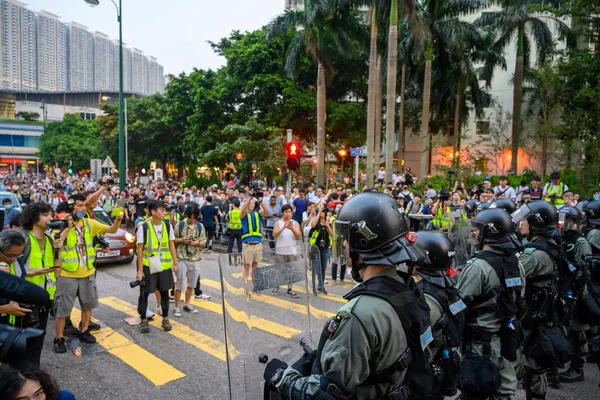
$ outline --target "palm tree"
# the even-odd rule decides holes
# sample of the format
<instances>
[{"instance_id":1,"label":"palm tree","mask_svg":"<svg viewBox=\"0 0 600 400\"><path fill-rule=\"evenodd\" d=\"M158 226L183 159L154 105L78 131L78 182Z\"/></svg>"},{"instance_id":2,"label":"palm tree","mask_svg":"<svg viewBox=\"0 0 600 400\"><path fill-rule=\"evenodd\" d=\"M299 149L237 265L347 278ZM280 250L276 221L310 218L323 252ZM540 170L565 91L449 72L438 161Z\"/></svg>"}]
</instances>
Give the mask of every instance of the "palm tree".
<instances>
[{"instance_id":1,"label":"palm tree","mask_svg":"<svg viewBox=\"0 0 600 400\"><path fill-rule=\"evenodd\" d=\"M511 150L511 170L517 174L517 161L520 136L521 111L523 96L523 84L525 68L529 68L529 59L532 41L536 43L537 62L542 65L554 47L553 36L547 22L553 22L559 33L563 35L569 31L568 27L560 20L550 15L538 13L541 7L546 5L558 6L559 0L494 0L493 3L503 7L500 11L490 12L483 15L475 22L477 25L490 27L496 30L498 34L498 38L494 46L499 50L505 50L510 46L514 37L517 39L514 81L512 127Z\"/></svg>"},{"instance_id":2,"label":"palm tree","mask_svg":"<svg viewBox=\"0 0 600 400\"><path fill-rule=\"evenodd\" d=\"M452 94L455 95L454 126L453 166L460 167L460 153L461 141L460 128L468 119L468 113L462 113L467 108L466 97L470 95L470 102L473 106L477 118L481 118L484 114L484 105L489 102L489 95L481 89L479 79L483 76L487 87L491 87L491 81L495 67L499 66L506 69L506 63L504 58L493 46L495 37L488 31L484 31L478 36L468 35L464 38L459 36L456 41L449 49L449 56L453 66L451 74L444 77L444 81L448 83ZM438 96L442 102L446 100L447 96ZM482 68L476 68L474 64L483 64Z\"/></svg>"},{"instance_id":3,"label":"palm tree","mask_svg":"<svg viewBox=\"0 0 600 400\"><path fill-rule=\"evenodd\" d=\"M304 10L298 11L286 11L272 20L268 25L267 40L275 36L282 35L290 31L295 32L286 54L285 69L289 76L295 77L298 59L302 51L306 52L317 66L317 183L323 186L325 179L325 166L326 110L326 87L333 79L335 72L330 56L335 51L350 53L355 52L356 40L361 38L365 31L355 11L351 6L337 0L306 0Z\"/></svg>"},{"instance_id":4,"label":"palm tree","mask_svg":"<svg viewBox=\"0 0 600 400\"><path fill-rule=\"evenodd\" d=\"M370 188L373 184L374 172L373 168L374 164L375 132L375 125L377 86L377 37L378 33L377 18L377 7L371 6L370 12L371 18L370 41L369 71L368 94L367 135L366 179L366 183Z\"/></svg>"},{"instance_id":5,"label":"palm tree","mask_svg":"<svg viewBox=\"0 0 600 400\"><path fill-rule=\"evenodd\" d=\"M419 178L423 179L429 170L428 161L428 156L431 139L429 130L432 75L432 66L435 54L437 64L443 64L442 60L446 57L447 49L457 42L459 37L468 38L479 35L477 29L469 22L459 19L458 17L470 14L482 8L487 4L487 0L423 0L418 7L419 14L418 18L425 24L426 34L424 49L425 61L423 92L423 103L421 127L421 154L419 174Z\"/></svg>"}]
</instances>

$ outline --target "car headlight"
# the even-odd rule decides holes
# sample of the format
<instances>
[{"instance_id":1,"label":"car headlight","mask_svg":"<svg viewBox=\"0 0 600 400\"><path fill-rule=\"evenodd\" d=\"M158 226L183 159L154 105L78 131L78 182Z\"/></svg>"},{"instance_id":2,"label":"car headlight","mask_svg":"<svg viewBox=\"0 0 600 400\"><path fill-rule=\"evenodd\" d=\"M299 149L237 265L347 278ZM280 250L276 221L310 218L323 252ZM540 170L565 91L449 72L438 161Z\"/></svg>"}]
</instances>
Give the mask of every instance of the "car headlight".
<instances>
[{"instance_id":1,"label":"car headlight","mask_svg":"<svg viewBox=\"0 0 600 400\"><path fill-rule=\"evenodd\" d=\"M131 243L134 241L134 237L131 233L127 232L125 235L126 240Z\"/></svg>"}]
</instances>

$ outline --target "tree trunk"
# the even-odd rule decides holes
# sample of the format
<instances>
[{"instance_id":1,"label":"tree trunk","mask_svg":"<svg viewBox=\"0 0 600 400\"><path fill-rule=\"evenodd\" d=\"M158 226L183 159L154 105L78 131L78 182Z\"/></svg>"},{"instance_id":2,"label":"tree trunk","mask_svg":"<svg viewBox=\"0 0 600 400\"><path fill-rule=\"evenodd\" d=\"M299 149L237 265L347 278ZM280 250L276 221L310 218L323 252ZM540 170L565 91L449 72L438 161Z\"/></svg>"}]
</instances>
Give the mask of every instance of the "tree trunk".
<instances>
[{"instance_id":1,"label":"tree trunk","mask_svg":"<svg viewBox=\"0 0 600 400\"><path fill-rule=\"evenodd\" d=\"M367 131L367 144L366 183L369 187L373 186L374 178L373 164L374 160L375 130L376 97L377 93L376 83L377 36L376 7L371 7L371 25L370 46L369 69L368 100Z\"/></svg>"},{"instance_id":2,"label":"tree trunk","mask_svg":"<svg viewBox=\"0 0 600 400\"><path fill-rule=\"evenodd\" d=\"M523 49L524 33L524 26L521 24L518 29L517 58L516 58L514 82L513 111L512 119L511 168L513 170L513 174L518 174L518 153L520 134L520 125L523 90L524 62L524 53Z\"/></svg>"},{"instance_id":3,"label":"tree trunk","mask_svg":"<svg viewBox=\"0 0 600 400\"><path fill-rule=\"evenodd\" d=\"M404 159L405 126L405 117L404 113L405 99L406 70L406 62L402 63L401 82L401 91L400 96L401 100L399 114L399 126L398 149L398 165L397 170L401 171L402 167L402 162Z\"/></svg>"},{"instance_id":4,"label":"tree trunk","mask_svg":"<svg viewBox=\"0 0 600 400\"><path fill-rule=\"evenodd\" d=\"M430 111L430 98L431 90L432 68L432 55L433 51L432 44L429 42L427 49L425 69L423 95L422 115L421 128L421 152L418 181L423 182L427 174L428 168L430 137L429 129Z\"/></svg>"},{"instance_id":5,"label":"tree trunk","mask_svg":"<svg viewBox=\"0 0 600 400\"><path fill-rule=\"evenodd\" d=\"M455 167L460 167L460 114L462 98L462 86L459 81L458 88L456 98L456 102L454 120L454 128L453 132L454 138L454 144L452 160L452 165Z\"/></svg>"},{"instance_id":6,"label":"tree trunk","mask_svg":"<svg viewBox=\"0 0 600 400\"><path fill-rule=\"evenodd\" d=\"M397 79L398 36L398 0L391 0L390 23L388 38L387 73L386 113L386 156L385 160L386 178L386 183L392 181L395 122L396 85Z\"/></svg>"},{"instance_id":7,"label":"tree trunk","mask_svg":"<svg viewBox=\"0 0 600 400\"><path fill-rule=\"evenodd\" d=\"M326 126L326 78L323 64L320 61L318 65L317 90L317 184L323 186L325 183L325 148Z\"/></svg>"},{"instance_id":8,"label":"tree trunk","mask_svg":"<svg viewBox=\"0 0 600 400\"><path fill-rule=\"evenodd\" d=\"M376 101L375 122L374 141L375 139L374 148L374 171L378 171L380 164L382 129L382 112L383 90L383 77L382 73L383 71L382 67L383 57L380 53L377 58L377 88Z\"/></svg>"}]
</instances>

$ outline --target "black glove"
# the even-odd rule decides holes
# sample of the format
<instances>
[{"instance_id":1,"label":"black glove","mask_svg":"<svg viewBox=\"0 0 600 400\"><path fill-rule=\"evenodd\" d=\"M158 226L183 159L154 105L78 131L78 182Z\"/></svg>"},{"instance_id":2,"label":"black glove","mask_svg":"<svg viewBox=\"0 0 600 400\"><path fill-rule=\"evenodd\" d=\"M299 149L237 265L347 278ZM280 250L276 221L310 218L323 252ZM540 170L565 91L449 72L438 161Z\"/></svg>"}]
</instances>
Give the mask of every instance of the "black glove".
<instances>
[{"instance_id":1,"label":"black glove","mask_svg":"<svg viewBox=\"0 0 600 400\"><path fill-rule=\"evenodd\" d=\"M263 376L265 380L270 382L276 373L280 370L285 370L288 366L286 363L276 358L271 360L267 363Z\"/></svg>"}]
</instances>

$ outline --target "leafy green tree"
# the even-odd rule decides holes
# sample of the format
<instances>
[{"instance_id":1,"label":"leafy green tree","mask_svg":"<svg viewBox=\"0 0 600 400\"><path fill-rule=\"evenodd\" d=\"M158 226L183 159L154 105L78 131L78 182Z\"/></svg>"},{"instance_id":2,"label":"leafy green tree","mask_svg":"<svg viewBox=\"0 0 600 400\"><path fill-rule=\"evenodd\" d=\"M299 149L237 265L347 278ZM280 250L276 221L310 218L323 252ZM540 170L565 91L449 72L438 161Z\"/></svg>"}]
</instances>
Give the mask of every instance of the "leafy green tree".
<instances>
[{"instance_id":1,"label":"leafy green tree","mask_svg":"<svg viewBox=\"0 0 600 400\"><path fill-rule=\"evenodd\" d=\"M288 11L276 17L268 26L268 39L285 34L291 31L296 34L287 50L285 68L289 76L294 77L297 71L298 59L302 52L306 52L317 66L317 180L320 184L324 184L325 172L326 102L326 86L332 82L335 70L332 60L332 54L339 52L351 54L355 51L356 43L352 39L365 33L364 28L358 19L357 13L349 6L340 4L335 0L305 0L305 10L299 11Z\"/></svg>"},{"instance_id":2,"label":"leafy green tree","mask_svg":"<svg viewBox=\"0 0 600 400\"><path fill-rule=\"evenodd\" d=\"M521 112L523 96L523 85L525 70L529 68L531 47L535 42L536 48L537 62L543 64L554 49L554 38L549 24L553 24L560 35L568 34L569 29L562 21L548 13L539 13L543 6L552 5L560 1L530 0L495 0L490 2L501 7L499 11L485 12L476 22L476 25L493 28L497 33L497 40L494 46L499 50L507 50L512 44L513 38L517 38L514 81L512 134L511 149L512 156L510 169L516 173L517 169L518 146L520 138L521 118Z\"/></svg>"},{"instance_id":3,"label":"leafy green tree","mask_svg":"<svg viewBox=\"0 0 600 400\"><path fill-rule=\"evenodd\" d=\"M40 150L38 154L44 164L54 165L56 163L60 166L68 166L71 161L76 170L89 169L90 165L90 159L104 158L107 154L102 152L99 134L101 127L100 123L96 120L86 120L75 114L66 114L63 121L58 122L54 122L47 124L45 132L40 136Z\"/></svg>"}]
</instances>

